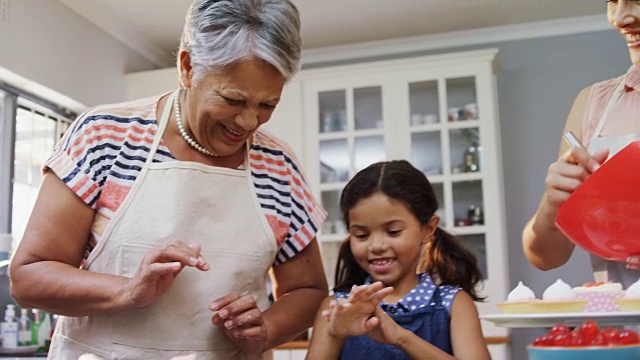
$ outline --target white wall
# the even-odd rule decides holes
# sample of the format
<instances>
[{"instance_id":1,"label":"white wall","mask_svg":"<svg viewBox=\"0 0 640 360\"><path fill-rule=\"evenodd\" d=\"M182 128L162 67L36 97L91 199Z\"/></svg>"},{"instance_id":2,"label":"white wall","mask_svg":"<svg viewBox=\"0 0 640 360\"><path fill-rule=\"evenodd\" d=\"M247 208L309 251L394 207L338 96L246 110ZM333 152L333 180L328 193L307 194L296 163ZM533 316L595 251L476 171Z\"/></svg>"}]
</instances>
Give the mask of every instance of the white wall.
<instances>
[{"instance_id":1,"label":"white wall","mask_svg":"<svg viewBox=\"0 0 640 360\"><path fill-rule=\"evenodd\" d=\"M161 69L131 73L125 75L126 90L127 98L131 100L143 98L155 95L173 90L177 88L179 84L178 73L175 67Z\"/></svg>"},{"instance_id":2,"label":"white wall","mask_svg":"<svg viewBox=\"0 0 640 360\"><path fill-rule=\"evenodd\" d=\"M42 86L54 92L46 94L49 97L62 94L62 104L76 110L79 105L89 105L126 100L125 73L153 69L155 66L131 49L120 43L56 0L8 0L9 6L8 21L0 21L0 81L22 88L42 90Z\"/></svg>"}]
</instances>

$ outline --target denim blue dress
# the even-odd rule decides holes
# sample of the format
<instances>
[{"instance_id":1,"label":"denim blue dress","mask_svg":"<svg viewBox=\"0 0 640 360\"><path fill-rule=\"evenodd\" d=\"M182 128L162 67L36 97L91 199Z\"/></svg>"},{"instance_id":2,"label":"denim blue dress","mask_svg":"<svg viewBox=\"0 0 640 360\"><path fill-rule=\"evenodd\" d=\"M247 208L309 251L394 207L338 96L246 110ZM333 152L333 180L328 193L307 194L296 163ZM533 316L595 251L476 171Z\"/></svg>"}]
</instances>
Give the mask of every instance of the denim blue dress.
<instances>
[{"instance_id":1,"label":"denim blue dress","mask_svg":"<svg viewBox=\"0 0 640 360\"><path fill-rule=\"evenodd\" d=\"M444 285L439 287L434 284L430 276L424 273L419 275L420 284L396 304L388 304L382 303L381 306L390 317L402 327L411 331L423 339L447 353L452 355L452 349L450 335L450 311L453 298L460 288ZM377 343L365 335L350 337L346 340L340 355L341 360L392 360L411 359L394 345ZM334 298L346 297L349 293L335 292ZM365 283L370 283L370 278Z\"/></svg>"}]
</instances>

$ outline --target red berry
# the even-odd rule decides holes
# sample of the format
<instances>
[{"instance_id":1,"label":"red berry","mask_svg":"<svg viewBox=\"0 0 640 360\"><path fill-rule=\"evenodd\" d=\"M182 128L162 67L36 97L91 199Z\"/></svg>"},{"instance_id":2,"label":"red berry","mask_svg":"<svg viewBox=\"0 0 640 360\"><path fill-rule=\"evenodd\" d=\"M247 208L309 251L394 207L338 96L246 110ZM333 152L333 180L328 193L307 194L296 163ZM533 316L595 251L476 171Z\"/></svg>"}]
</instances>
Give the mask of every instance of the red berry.
<instances>
[{"instance_id":1,"label":"red berry","mask_svg":"<svg viewBox=\"0 0 640 360\"><path fill-rule=\"evenodd\" d=\"M545 334L546 335L541 335L536 337L531 344L531 345L536 346L544 346L545 341L548 336L549 338L549 335Z\"/></svg>"},{"instance_id":2,"label":"red berry","mask_svg":"<svg viewBox=\"0 0 640 360\"><path fill-rule=\"evenodd\" d=\"M532 343L532 346L542 346L543 338L547 335L542 335L535 338Z\"/></svg>"},{"instance_id":3,"label":"red berry","mask_svg":"<svg viewBox=\"0 0 640 360\"><path fill-rule=\"evenodd\" d=\"M600 332L600 330L596 322L592 320L588 320L584 322L583 322L577 330L576 330L582 337L583 338L589 342L597 336Z\"/></svg>"},{"instance_id":4,"label":"red berry","mask_svg":"<svg viewBox=\"0 0 640 360\"><path fill-rule=\"evenodd\" d=\"M617 345L619 342L618 336L619 334L619 330L615 328L606 328L601 330L601 335L605 344L608 345Z\"/></svg>"},{"instance_id":5,"label":"red berry","mask_svg":"<svg viewBox=\"0 0 640 360\"><path fill-rule=\"evenodd\" d=\"M598 334L595 338L591 339L586 345L595 346L605 346L606 344L604 337L603 338L602 334Z\"/></svg>"},{"instance_id":6,"label":"red berry","mask_svg":"<svg viewBox=\"0 0 640 360\"><path fill-rule=\"evenodd\" d=\"M542 347L549 346L553 346L555 345L553 336L548 334L544 334L535 338L532 344L534 346Z\"/></svg>"},{"instance_id":7,"label":"red berry","mask_svg":"<svg viewBox=\"0 0 640 360\"><path fill-rule=\"evenodd\" d=\"M583 336L580 332L576 331L570 333L570 346L576 347L586 345L588 342Z\"/></svg>"},{"instance_id":8,"label":"red berry","mask_svg":"<svg viewBox=\"0 0 640 360\"><path fill-rule=\"evenodd\" d=\"M627 329L622 329L618 334L618 338L619 344L627 345L640 343L640 336L635 331Z\"/></svg>"},{"instance_id":9,"label":"red berry","mask_svg":"<svg viewBox=\"0 0 640 360\"><path fill-rule=\"evenodd\" d=\"M552 327L548 333L551 335L555 335L554 336L559 334L570 333L571 330L570 329L566 324L557 324Z\"/></svg>"},{"instance_id":10,"label":"red berry","mask_svg":"<svg viewBox=\"0 0 640 360\"><path fill-rule=\"evenodd\" d=\"M571 333L565 333L563 334L559 334L554 336L553 339L555 346L568 347L572 346L572 345L574 341L572 336Z\"/></svg>"}]
</instances>

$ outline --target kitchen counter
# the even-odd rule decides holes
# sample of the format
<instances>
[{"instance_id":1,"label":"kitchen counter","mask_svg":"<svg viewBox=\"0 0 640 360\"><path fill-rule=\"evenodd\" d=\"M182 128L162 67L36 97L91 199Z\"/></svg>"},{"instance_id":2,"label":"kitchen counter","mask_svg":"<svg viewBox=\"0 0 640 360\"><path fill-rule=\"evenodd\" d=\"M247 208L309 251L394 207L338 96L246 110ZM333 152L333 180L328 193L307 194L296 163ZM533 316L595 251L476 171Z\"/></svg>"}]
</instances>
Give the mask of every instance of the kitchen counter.
<instances>
[{"instance_id":1,"label":"kitchen counter","mask_svg":"<svg viewBox=\"0 0 640 360\"><path fill-rule=\"evenodd\" d=\"M17 359L26 359L30 358L35 359L40 358L38 359L43 359L47 357L47 352L36 352L37 347L29 349L27 348L7 349L0 347L0 360Z\"/></svg>"}]
</instances>

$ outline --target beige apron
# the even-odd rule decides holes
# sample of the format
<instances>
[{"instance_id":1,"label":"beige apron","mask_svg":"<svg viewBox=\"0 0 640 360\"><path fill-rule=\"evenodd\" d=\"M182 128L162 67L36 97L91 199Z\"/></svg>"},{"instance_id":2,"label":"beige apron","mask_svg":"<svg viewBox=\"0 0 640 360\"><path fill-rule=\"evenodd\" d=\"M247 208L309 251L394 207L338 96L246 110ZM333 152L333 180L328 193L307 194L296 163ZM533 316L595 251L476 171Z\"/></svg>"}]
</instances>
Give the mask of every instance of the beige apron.
<instances>
[{"instance_id":1,"label":"beige apron","mask_svg":"<svg viewBox=\"0 0 640 360\"><path fill-rule=\"evenodd\" d=\"M633 133L617 136L609 136L601 137L599 136L612 111L624 92L625 86L625 79L623 79L615 90L604 111L594 132L589 145L589 153L592 154L601 149L610 149L609 158L617 153L634 140L640 137L640 133ZM638 279L640 275L640 271L634 270L626 269L626 263L606 260L592 254L590 255L595 281L613 281L620 282L626 288Z\"/></svg>"},{"instance_id":2,"label":"beige apron","mask_svg":"<svg viewBox=\"0 0 640 360\"><path fill-rule=\"evenodd\" d=\"M266 289L267 273L276 256L277 248L275 237L259 205L253 184L247 155L244 170L214 167L192 162L173 161L158 163L152 161L168 122L173 97L178 95L174 92L166 103L148 159L125 200L107 226L99 242L87 260L86 266L89 271L132 277L136 272L144 256L155 247L175 240L202 245L202 255L210 265L210 270L202 271L192 267L185 267L177 277L170 290L146 308L125 311L111 314L80 317L60 317L48 358L55 359L77 359L82 353L91 353L106 359L169 359L174 356L196 353L198 359L272 359L272 351L261 355L247 356L225 336L219 328L211 323L212 312L207 307L211 301L229 292L253 295L262 311L269 305Z\"/></svg>"}]
</instances>

